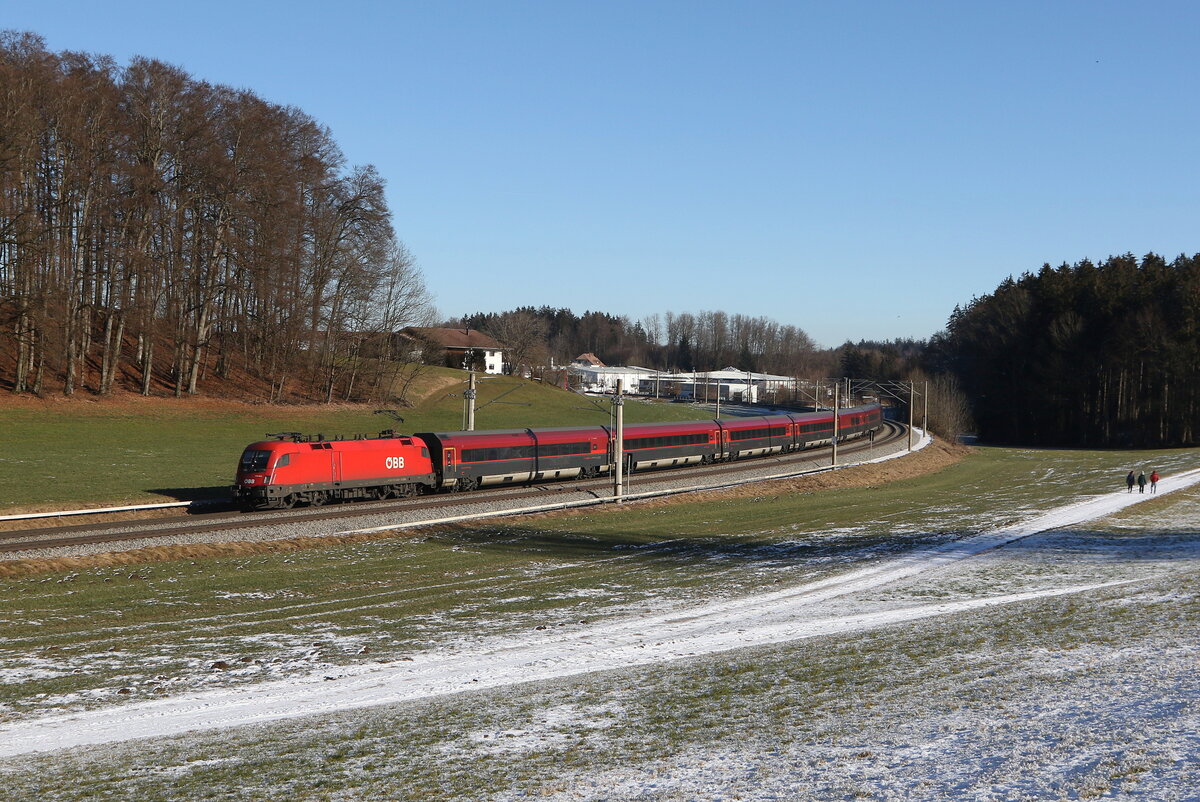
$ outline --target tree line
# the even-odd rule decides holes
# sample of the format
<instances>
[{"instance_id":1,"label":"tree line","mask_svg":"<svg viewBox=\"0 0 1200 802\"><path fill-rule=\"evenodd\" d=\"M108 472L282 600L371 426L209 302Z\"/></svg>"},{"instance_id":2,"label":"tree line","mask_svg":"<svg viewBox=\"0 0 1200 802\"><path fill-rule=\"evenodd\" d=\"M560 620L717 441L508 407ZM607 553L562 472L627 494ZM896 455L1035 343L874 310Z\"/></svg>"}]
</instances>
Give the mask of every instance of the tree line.
<instances>
[{"instance_id":1,"label":"tree line","mask_svg":"<svg viewBox=\"0 0 1200 802\"><path fill-rule=\"evenodd\" d=\"M413 259L396 237L384 195L384 181L372 165L350 168L328 129L300 110L267 102L250 91L207 83L163 62L138 57L122 68L107 57L72 52L50 53L33 33L0 32L0 336L9 340L0 380L17 393L88 388L103 395L124 381L146 395L165 387L176 395L193 394L206 371L262 378L273 401L286 395L290 386L316 387L323 400L355 396L385 381L374 358L383 333L428 320L430 301Z\"/></svg>"},{"instance_id":2,"label":"tree line","mask_svg":"<svg viewBox=\"0 0 1200 802\"><path fill-rule=\"evenodd\" d=\"M956 376L971 401L981 437L995 442L1058 445L1155 447L1196 444L1200 386L1200 256L1180 256L1170 263L1154 253L1139 259L1128 253L1096 264L1086 260L1053 268L1045 264L1039 271L1004 281L996 290L954 310L946 330L930 343L929 363Z\"/></svg>"},{"instance_id":3,"label":"tree line","mask_svg":"<svg viewBox=\"0 0 1200 802\"><path fill-rule=\"evenodd\" d=\"M325 401L384 393L407 354L391 354L392 331L431 323L432 306L419 270L393 230L382 178L371 165L350 168L328 129L299 109L272 104L251 92L196 80L177 67L142 57L121 68L104 55L48 52L40 36L0 32L0 386L16 392L111 392L116 385L141 391L194 395L207 375L261 383L272 401L299 388ZM997 442L1101 446L1162 446L1197 443L1197 395L1200 376L1200 257L1125 256L1029 272L954 310L946 330L928 341L861 342L820 350L802 329L765 318L714 311L654 314L638 320L603 312L528 307L448 321L486 331L510 347L509 362L515 365L563 364L590 351L606 362L682 371L734 368L806 378L847 376L884 382L928 378L948 413L944 430L962 431L973 416L981 437Z\"/></svg>"},{"instance_id":4,"label":"tree line","mask_svg":"<svg viewBox=\"0 0 1200 802\"><path fill-rule=\"evenodd\" d=\"M479 313L446 321L444 325L480 329L508 347L506 358L509 371L526 366L535 374L543 366L564 365L583 353L593 353L608 365L634 365L663 371L702 372L728 368L788 376L822 383L836 377L850 377L857 397L876 394L899 407L898 414L907 419L910 396L898 386L912 381L918 394L918 424L927 410L930 429L952 438L973 428L969 406L954 376L944 371L936 374L928 363L928 341L907 339L849 342L835 348L818 348L803 330L765 318L715 312L654 314L637 321L626 317L591 311L578 315L568 309L523 307L501 313ZM780 403L812 404L812 397L801 392L799 396L779 395Z\"/></svg>"},{"instance_id":5,"label":"tree line","mask_svg":"<svg viewBox=\"0 0 1200 802\"><path fill-rule=\"evenodd\" d=\"M667 371L717 370L732 366L738 369L802 377L833 367L836 358L818 349L808 335L796 326L780 324L768 318L714 311L654 314L639 320L592 310L579 315L568 309L547 307L523 307L500 313L478 313L447 321L446 325L473 328L486 332L510 348L509 359L513 366L524 365L564 364L584 353L592 353L609 365L634 365Z\"/></svg>"}]
</instances>

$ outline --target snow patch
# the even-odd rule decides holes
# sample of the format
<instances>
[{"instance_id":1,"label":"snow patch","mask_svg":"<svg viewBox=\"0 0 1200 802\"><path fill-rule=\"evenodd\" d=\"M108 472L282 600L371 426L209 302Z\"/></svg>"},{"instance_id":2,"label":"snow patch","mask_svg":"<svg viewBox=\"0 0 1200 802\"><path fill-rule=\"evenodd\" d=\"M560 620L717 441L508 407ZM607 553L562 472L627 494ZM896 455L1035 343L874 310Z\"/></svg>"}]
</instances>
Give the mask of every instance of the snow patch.
<instances>
[{"instance_id":1,"label":"snow patch","mask_svg":"<svg viewBox=\"0 0 1200 802\"><path fill-rule=\"evenodd\" d=\"M466 691L683 659L723 651L868 630L872 628L1124 584L1131 580L1095 582L980 598L956 599L879 611L816 617L813 610L819 603L882 586L959 563L1037 533L1076 525L1156 497L1120 492L1085 499L973 537L918 550L837 576L771 592L648 616L607 622L575 631L555 630L481 639L473 646L417 654L410 660L337 669L335 677L321 672L298 678L267 682L251 687L222 689L130 704L117 709L48 716L0 726L0 756L224 728L428 698ZM1159 485L1160 496L1200 482L1200 469L1165 478ZM548 720L540 727L499 731L515 743L550 725Z\"/></svg>"}]
</instances>

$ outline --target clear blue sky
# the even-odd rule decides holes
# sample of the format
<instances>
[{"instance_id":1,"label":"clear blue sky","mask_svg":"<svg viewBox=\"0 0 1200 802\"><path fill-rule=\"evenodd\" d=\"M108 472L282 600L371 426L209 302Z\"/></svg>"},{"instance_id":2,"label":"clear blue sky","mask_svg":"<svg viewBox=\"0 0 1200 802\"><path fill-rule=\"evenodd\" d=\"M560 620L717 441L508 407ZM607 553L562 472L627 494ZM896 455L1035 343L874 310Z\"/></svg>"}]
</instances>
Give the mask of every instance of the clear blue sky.
<instances>
[{"instance_id":1,"label":"clear blue sky","mask_svg":"<svg viewBox=\"0 0 1200 802\"><path fill-rule=\"evenodd\" d=\"M227 2L0 0L0 27L43 34L49 49L110 54L122 65L137 54L177 64L199 79L252 89L269 101L298 106L329 127L352 164L374 163L387 179L396 230L416 257L444 316L542 304L630 315L720 309L799 325L824 346L863 338L926 337L943 328L955 304L992 290L1004 277L1041 266L1123 254L1200 252L1200 48L1200 4L1185 2L699 2L572 0L457 2Z\"/></svg>"}]
</instances>

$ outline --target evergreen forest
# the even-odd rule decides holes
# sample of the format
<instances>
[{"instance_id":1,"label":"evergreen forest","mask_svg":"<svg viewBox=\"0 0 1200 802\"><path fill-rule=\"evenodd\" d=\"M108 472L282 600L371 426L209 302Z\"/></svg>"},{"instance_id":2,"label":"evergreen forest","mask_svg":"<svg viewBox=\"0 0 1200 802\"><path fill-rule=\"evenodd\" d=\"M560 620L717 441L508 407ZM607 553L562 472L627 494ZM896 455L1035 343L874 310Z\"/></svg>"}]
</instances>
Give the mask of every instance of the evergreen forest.
<instances>
[{"instance_id":1,"label":"evergreen forest","mask_svg":"<svg viewBox=\"0 0 1200 802\"><path fill-rule=\"evenodd\" d=\"M953 311L946 330L930 343L929 362L937 369L952 372L969 399L980 436L992 442L1100 447L1154 447L1196 444L1200 394L1200 255L1178 257L1171 263L1152 253L1139 260L1128 254L1094 264L1088 260L1007 279L995 291Z\"/></svg>"}]
</instances>

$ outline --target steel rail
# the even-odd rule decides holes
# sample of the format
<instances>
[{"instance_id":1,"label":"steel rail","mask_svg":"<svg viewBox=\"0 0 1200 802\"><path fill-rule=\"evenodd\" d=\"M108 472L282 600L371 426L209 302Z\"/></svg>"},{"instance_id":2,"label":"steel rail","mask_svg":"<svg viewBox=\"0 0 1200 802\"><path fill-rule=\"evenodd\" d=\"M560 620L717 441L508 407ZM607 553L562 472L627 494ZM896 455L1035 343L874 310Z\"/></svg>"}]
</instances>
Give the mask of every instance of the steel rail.
<instances>
[{"instance_id":1,"label":"steel rail","mask_svg":"<svg viewBox=\"0 0 1200 802\"><path fill-rule=\"evenodd\" d=\"M547 507L554 507L553 496L592 491L598 502L607 500L603 494L611 488L611 478L607 476L589 480L570 480L541 484L496 488L468 493L446 493L388 502L356 502L300 511L280 510L245 513L204 513L204 523L183 523L184 518L81 524L0 532L0 554L15 554L23 551L112 542L138 541L232 530L251 529L263 526L357 518L394 512L446 509L486 503L490 498L507 500L542 499ZM761 469L764 465L809 462L828 457L830 446L820 448L689 468L685 473L698 479L719 479L728 475ZM899 440L905 435L906 427L890 421L882 421L887 434L871 443L860 438L840 444L841 454L848 454L871 450ZM634 473L633 477L645 480L669 480L679 472L665 468ZM695 492L697 487L678 491L655 491L658 496L674 492ZM506 515L508 510L495 510L490 517ZM814 466L812 472L826 470L829 466ZM724 485L719 481L711 484L714 488Z\"/></svg>"}]
</instances>

